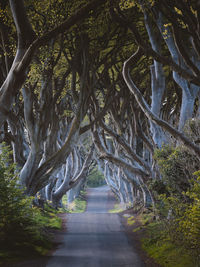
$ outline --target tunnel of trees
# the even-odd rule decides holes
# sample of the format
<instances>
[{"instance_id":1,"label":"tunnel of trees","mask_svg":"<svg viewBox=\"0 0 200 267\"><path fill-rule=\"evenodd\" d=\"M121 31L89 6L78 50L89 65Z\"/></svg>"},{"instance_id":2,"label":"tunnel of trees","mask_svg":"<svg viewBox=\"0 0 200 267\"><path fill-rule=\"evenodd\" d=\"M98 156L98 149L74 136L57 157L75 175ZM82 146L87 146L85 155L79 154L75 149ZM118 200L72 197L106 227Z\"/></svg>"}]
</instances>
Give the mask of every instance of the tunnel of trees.
<instances>
[{"instance_id":1,"label":"tunnel of trees","mask_svg":"<svg viewBox=\"0 0 200 267\"><path fill-rule=\"evenodd\" d=\"M75 198L86 183L89 174L95 167L104 175L106 182L121 202L132 206L151 207L155 210L161 194L175 197L181 201L193 203L194 199L183 194L199 183L198 172L200 165L200 1L174 0L90 0L65 1L59 0L43 0L39 1L27 0L0 0L1 31L0 48L0 139L2 152L6 144L13 153L8 157L15 163L19 177L18 183L24 188L26 195L34 197L34 202L51 202L54 207L62 206L62 198L66 193L70 202Z\"/></svg>"}]
</instances>

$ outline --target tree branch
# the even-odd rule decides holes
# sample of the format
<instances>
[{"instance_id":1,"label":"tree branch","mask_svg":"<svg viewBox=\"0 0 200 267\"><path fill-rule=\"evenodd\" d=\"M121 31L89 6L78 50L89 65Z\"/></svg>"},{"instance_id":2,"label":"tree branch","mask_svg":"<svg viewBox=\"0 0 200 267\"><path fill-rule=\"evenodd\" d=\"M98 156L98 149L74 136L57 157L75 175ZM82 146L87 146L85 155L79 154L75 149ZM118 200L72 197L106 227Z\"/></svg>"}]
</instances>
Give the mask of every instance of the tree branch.
<instances>
[{"instance_id":1,"label":"tree branch","mask_svg":"<svg viewBox=\"0 0 200 267\"><path fill-rule=\"evenodd\" d=\"M180 132L173 127L165 121L158 118L151 110L145 100L140 91L134 83L131 78L130 73L130 68L133 64L137 64L142 49L139 47L135 54L134 54L126 61L125 62L123 68L123 76L126 83L129 89L133 94L139 105L142 110L147 117L149 119L166 130L176 138L182 142L184 144L191 150L195 152L198 157L200 157L200 147L196 145L192 142Z\"/></svg>"}]
</instances>

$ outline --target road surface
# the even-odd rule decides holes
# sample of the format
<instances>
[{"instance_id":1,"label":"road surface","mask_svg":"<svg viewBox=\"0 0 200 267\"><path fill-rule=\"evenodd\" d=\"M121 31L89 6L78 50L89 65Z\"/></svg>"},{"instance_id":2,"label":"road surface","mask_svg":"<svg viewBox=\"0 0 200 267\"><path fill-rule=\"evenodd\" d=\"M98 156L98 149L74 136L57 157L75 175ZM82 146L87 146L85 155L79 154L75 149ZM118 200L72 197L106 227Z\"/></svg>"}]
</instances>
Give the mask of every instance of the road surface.
<instances>
[{"instance_id":1,"label":"road surface","mask_svg":"<svg viewBox=\"0 0 200 267\"><path fill-rule=\"evenodd\" d=\"M132 247L129 245L127 237L124 231L118 215L109 213L108 210L111 206L111 202L115 201L110 196L108 187L104 186L99 188L89 189L87 209L85 213L75 214L67 214L67 232L63 234L63 241L47 262L47 267L120 267L140 267L144 266L140 260L138 255L134 252Z\"/></svg>"},{"instance_id":2,"label":"road surface","mask_svg":"<svg viewBox=\"0 0 200 267\"><path fill-rule=\"evenodd\" d=\"M26 260L19 263L8 264L6 267L121 267L141 267L145 266L141 261L131 245L129 243L118 214L108 213L108 210L112 208L115 202L114 197L109 192L108 186L88 190L88 203L86 212L78 214L66 214L66 222L67 230L59 233L59 245L55 251L50 256L46 256L38 259Z\"/></svg>"}]
</instances>

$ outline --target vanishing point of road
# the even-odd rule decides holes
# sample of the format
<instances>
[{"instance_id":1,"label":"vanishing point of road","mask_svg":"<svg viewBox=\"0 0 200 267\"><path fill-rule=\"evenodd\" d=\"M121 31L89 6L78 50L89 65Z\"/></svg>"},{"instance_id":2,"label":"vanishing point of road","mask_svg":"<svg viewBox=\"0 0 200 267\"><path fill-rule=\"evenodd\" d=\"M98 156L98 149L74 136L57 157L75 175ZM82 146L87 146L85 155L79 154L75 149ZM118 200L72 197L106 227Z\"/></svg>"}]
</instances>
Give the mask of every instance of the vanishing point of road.
<instances>
[{"instance_id":1,"label":"vanishing point of road","mask_svg":"<svg viewBox=\"0 0 200 267\"><path fill-rule=\"evenodd\" d=\"M63 233L63 241L49 260L46 266L49 267L117 267L140 267L144 266L139 257L134 250L134 249L129 243L118 214L108 213L108 209L110 208L111 201L114 202L114 198L110 196L108 187L104 186L97 188L88 190L88 202L86 212L77 214L67 214L67 229L66 233Z\"/></svg>"}]
</instances>

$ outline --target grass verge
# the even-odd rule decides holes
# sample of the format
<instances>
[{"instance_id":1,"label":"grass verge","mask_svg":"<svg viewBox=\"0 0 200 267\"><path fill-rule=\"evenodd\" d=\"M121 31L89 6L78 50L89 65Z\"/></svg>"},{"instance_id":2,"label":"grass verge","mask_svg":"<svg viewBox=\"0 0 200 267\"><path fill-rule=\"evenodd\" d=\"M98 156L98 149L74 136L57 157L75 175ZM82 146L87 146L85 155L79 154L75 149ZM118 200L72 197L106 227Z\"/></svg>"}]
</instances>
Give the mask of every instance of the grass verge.
<instances>
[{"instance_id":1,"label":"grass verge","mask_svg":"<svg viewBox=\"0 0 200 267\"><path fill-rule=\"evenodd\" d=\"M159 264L164 267L195 267L199 266L194 260L194 258L190 255L189 255L187 251L181 247L179 247L171 242L167 236L163 231L163 227L162 223L157 222L159 223L151 223L146 226L146 236L142 241L142 246L149 256L153 258Z\"/></svg>"},{"instance_id":2,"label":"grass verge","mask_svg":"<svg viewBox=\"0 0 200 267\"><path fill-rule=\"evenodd\" d=\"M113 209L111 209L107 212L112 213L117 213L122 212L125 208L119 203L120 204L115 204Z\"/></svg>"},{"instance_id":3,"label":"grass verge","mask_svg":"<svg viewBox=\"0 0 200 267\"><path fill-rule=\"evenodd\" d=\"M36 231L30 227L28 231L34 231L34 235L28 240L24 240L20 241L14 243L9 241L4 244L6 245L0 248L0 266L4 266L4 264L11 263L30 258L46 255L53 246L53 230L61 229L62 225L62 219L57 216L57 211L49 207L43 211L38 208L37 216L35 220L36 225L40 225L41 228Z\"/></svg>"},{"instance_id":4,"label":"grass verge","mask_svg":"<svg viewBox=\"0 0 200 267\"><path fill-rule=\"evenodd\" d=\"M81 192L80 196L73 201L72 203L68 204L67 202L67 198L66 194L63 198L63 204L64 208L59 209L60 212L73 213L83 213L86 209L87 204L86 197L85 198L86 193L85 192Z\"/></svg>"},{"instance_id":5,"label":"grass verge","mask_svg":"<svg viewBox=\"0 0 200 267\"><path fill-rule=\"evenodd\" d=\"M165 231L164 232L164 227L163 223L158 221L154 221L153 213L149 212L151 213L140 214L136 216L128 215L130 216L125 216L127 225L132 228L132 232L136 232L140 235L142 249L146 252L149 257L153 259L158 264L163 267L199 267L200 263L195 262L194 258L186 250L181 247L179 247L170 241Z\"/></svg>"}]
</instances>

